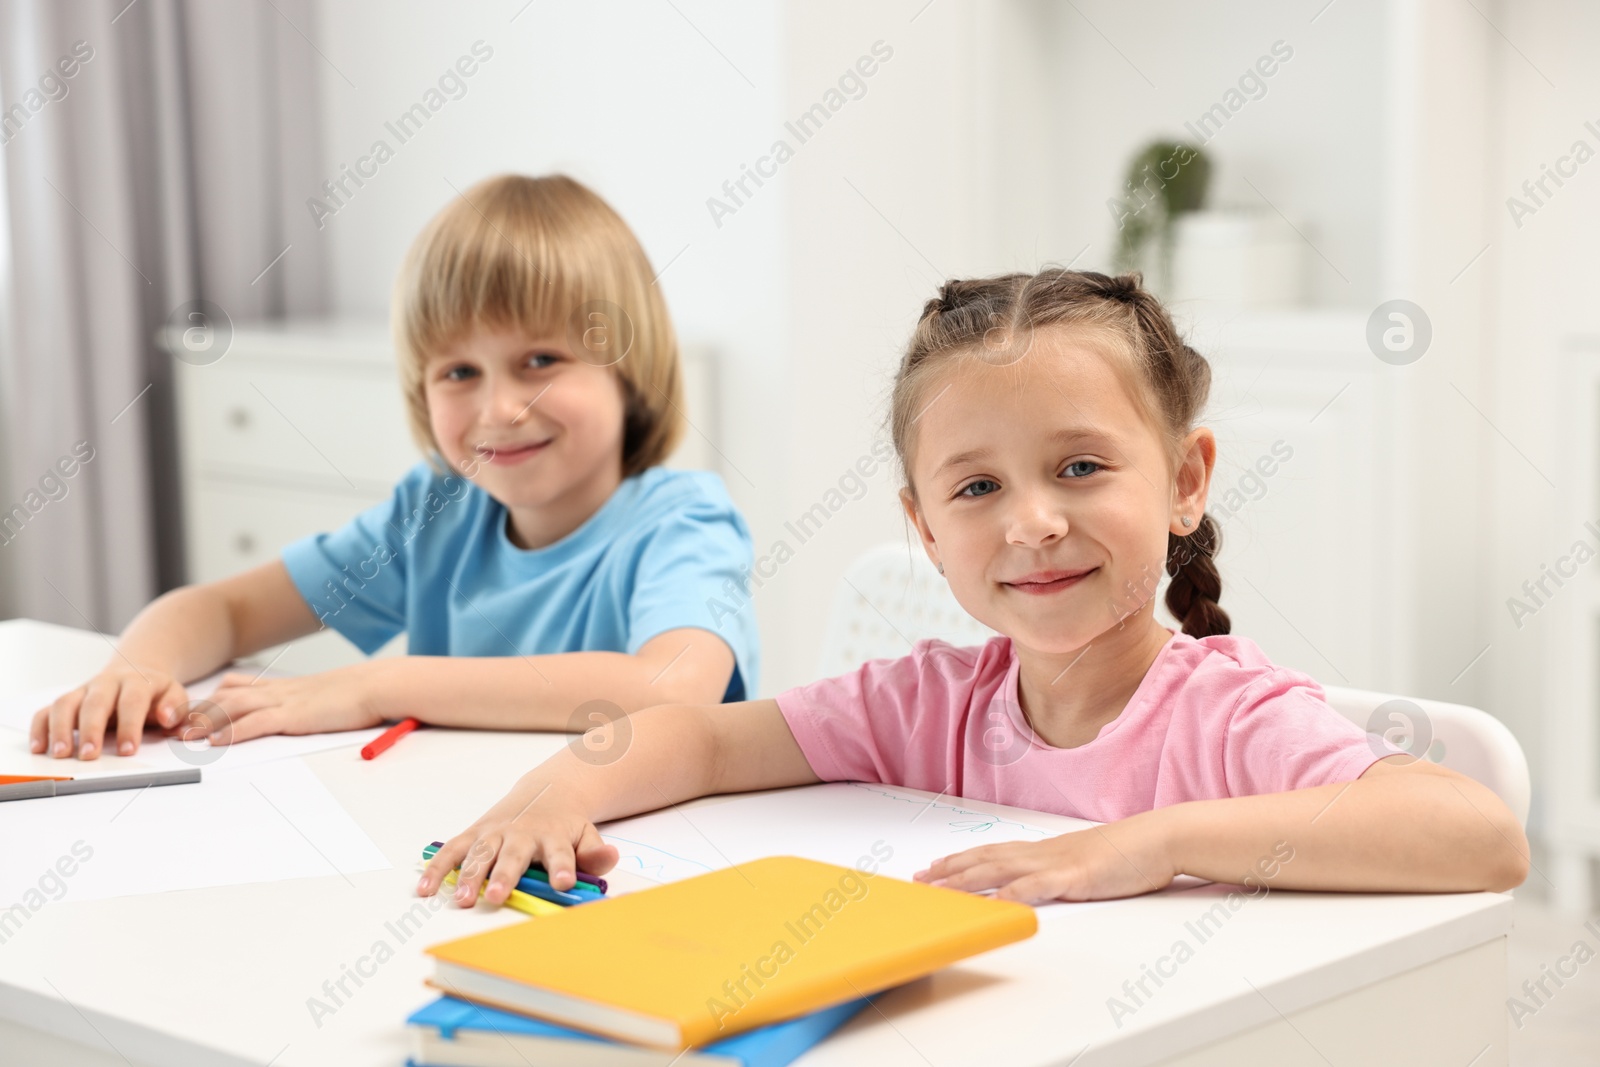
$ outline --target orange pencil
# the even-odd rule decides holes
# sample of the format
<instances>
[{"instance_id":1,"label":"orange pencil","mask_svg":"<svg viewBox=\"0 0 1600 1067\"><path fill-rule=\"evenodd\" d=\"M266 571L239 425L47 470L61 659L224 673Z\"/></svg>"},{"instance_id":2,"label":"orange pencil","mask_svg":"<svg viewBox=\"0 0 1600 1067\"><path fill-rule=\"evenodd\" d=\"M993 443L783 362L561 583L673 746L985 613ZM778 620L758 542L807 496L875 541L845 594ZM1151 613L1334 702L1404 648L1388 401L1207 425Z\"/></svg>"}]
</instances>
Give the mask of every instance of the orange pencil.
<instances>
[{"instance_id":1,"label":"orange pencil","mask_svg":"<svg viewBox=\"0 0 1600 1067\"><path fill-rule=\"evenodd\" d=\"M384 733L362 748L360 753L363 759L370 760L385 751L403 736L419 727L421 723L415 717L407 717L388 729Z\"/></svg>"},{"instance_id":2,"label":"orange pencil","mask_svg":"<svg viewBox=\"0 0 1600 1067\"><path fill-rule=\"evenodd\" d=\"M72 781L72 777L44 776L6 775L0 775L0 785L6 785L39 781Z\"/></svg>"}]
</instances>

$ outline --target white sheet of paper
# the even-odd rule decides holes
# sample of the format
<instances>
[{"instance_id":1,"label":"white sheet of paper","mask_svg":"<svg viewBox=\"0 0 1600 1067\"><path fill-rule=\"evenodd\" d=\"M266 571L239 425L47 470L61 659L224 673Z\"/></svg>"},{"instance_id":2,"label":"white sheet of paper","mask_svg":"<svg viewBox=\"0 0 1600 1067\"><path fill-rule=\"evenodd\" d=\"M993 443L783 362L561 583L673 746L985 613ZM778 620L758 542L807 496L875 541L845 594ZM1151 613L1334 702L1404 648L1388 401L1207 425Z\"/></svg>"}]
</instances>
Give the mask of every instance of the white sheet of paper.
<instances>
[{"instance_id":1,"label":"white sheet of paper","mask_svg":"<svg viewBox=\"0 0 1600 1067\"><path fill-rule=\"evenodd\" d=\"M699 807L669 809L600 826L603 838L622 853L615 871L659 884L772 855L795 855L848 867L863 866L864 857L881 873L907 880L937 858L988 843L1039 840L1096 825L1087 821L947 797L933 797L914 790L878 784L832 783L741 797Z\"/></svg>"},{"instance_id":2,"label":"white sheet of paper","mask_svg":"<svg viewBox=\"0 0 1600 1067\"><path fill-rule=\"evenodd\" d=\"M7 855L0 867L0 900L32 907L45 900L85 900L386 869L393 866L302 760L286 759L225 771L203 768L201 783L0 803L6 829Z\"/></svg>"},{"instance_id":3,"label":"white sheet of paper","mask_svg":"<svg viewBox=\"0 0 1600 1067\"><path fill-rule=\"evenodd\" d=\"M383 728L302 735L275 735L211 749L199 741L186 742L166 737L159 730L148 730L142 738L139 751L130 757L119 757L109 750L91 762L34 755L29 751L26 734L34 713L73 687L55 687L0 700L0 774L90 777L145 771L183 769L194 766L216 770L235 769L264 762L348 746L362 746L383 732ZM185 687L192 701L203 699L214 691L226 669ZM20 746L7 730L20 732Z\"/></svg>"}]
</instances>

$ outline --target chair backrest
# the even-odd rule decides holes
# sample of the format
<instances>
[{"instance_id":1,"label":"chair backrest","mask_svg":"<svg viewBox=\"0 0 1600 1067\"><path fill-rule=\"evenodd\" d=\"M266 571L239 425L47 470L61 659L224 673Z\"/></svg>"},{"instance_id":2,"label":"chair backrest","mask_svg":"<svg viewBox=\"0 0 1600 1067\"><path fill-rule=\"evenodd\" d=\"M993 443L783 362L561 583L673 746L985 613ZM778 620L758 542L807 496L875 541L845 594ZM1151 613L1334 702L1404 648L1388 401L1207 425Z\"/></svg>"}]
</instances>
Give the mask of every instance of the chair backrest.
<instances>
[{"instance_id":1,"label":"chair backrest","mask_svg":"<svg viewBox=\"0 0 1600 1067\"><path fill-rule=\"evenodd\" d=\"M1406 750L1475 779L1499 795L1522 824L1526 825L1531 791L1529 768L1521 747L1508 727L1488 713L1474 707L1428 699L1405 697L1354 688L1324 686L1329 703L1346 718L1373 733L1380 734Z\"/></svg>"},{"instance_id":2,"label":"chair backrest","mask_svg":"<svg viewBox=\"0 0 1600 1067\"><path fill-rule=\"evenodd\" d=\"M889 542L870 549L851 563L836 591L826 627L819 668L821 678L841 675L872 659L909 655L912 643L925 638L938 638L956 645L981 645L996 634L964 612L919 544Z\"/></svg>"},{"instance_id":3,"label":"chair backrest","mask_svg":"<svg viewBox=\"0 0 1600 1067\"><path fill-rule=\"evenodd\" d=\"M917 543L886 543L868 550L851 564L837 590L828 620L819 667L821 678L843 674L872 659L907 655L914 641L932 637L958 645L978 645L996 634L966 614ZM1482 710L1463 705L1343 687L1324 687L1330 704L1349 720L1408 749L1479 781L1498 795L1525 825L1529 806L1530 780L1527 762L1518 742L1505 725Z\"/></svg>"}]
</instances>

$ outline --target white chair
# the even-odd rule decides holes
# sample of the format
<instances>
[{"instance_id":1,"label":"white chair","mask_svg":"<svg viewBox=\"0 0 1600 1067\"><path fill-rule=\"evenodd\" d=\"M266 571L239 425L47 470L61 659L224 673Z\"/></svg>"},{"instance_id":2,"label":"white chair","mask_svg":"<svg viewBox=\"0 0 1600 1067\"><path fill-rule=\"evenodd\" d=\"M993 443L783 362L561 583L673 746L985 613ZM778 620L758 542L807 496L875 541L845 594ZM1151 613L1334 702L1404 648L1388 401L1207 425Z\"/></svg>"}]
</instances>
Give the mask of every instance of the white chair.
<instances>
[{"instance_id":1,"label":"white chair","mask_svg":"<svg viewBox=\"0 0 1600 1067\"><path fill-rule=\"evenodd\" d=\"M821 678L846 673L870 659L905 656L917 640L936 637L956 645L978 645L996 634L965 613L927 557L919 542L884 544L868 550L850 565L836 592L826 629L819 668ZM1410 751L1424 747L1428 758L1481 782L1497 794L1525 826L1529 807L1530 779L1525 755L1507 727L1485 711L1463 705L1350 688L1323 686L1330 704L1350 721L1381 734Z\"/></svg>"},{"instance_id":2,"label":"white chair","mask_svg":"<svg viewBox=\"0 0 1600 1067\"><path fill-rule=\"evenodd\" d=\"M938 638L956 645L979 645L997 635L964 612L917 540L899 543L889 542L868 550L850 565L837 589L826 626L818 677L833 677L847 672L870 660L909 655L912 643L925 638Z\"/></svg>"},{"instance_id":3,"label":"white chair","mask_svg":"<svg viewBox=\"0 0 1600 1067\"><path fill-rule=\"evenodd\" d=\"M1510 730L1492 715L1475 707L1422 698L1403 697L1355 688L1323 686L1329 703L1349 720L1374 733L1382 734L1412 754L1426 757L1482 783L1499 796L1525 827L1528 813L1531 789L1529 769L1524 753Z\"/></svg>"}]
</instances>

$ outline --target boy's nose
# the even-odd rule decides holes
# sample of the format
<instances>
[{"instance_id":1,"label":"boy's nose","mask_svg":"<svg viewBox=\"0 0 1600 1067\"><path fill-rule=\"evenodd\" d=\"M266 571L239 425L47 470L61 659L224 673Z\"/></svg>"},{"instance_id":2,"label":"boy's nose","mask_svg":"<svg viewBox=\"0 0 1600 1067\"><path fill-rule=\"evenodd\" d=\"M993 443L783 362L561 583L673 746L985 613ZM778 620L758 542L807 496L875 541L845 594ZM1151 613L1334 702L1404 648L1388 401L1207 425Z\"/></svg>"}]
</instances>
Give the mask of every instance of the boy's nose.
<instances>
[{"instance_id":1,"label":"boy's nose","mask_svg":"<svg viewBox=\"0 0 1600 1067\"><path fill-rule=\"evenodd\" d=\"M530 413L548 388L549 383L534 391L519 387L512 382L495 388L492 400L492 410L495 420L501 424L516 426L526 421Z\"/></svg>"}]
</instances>

